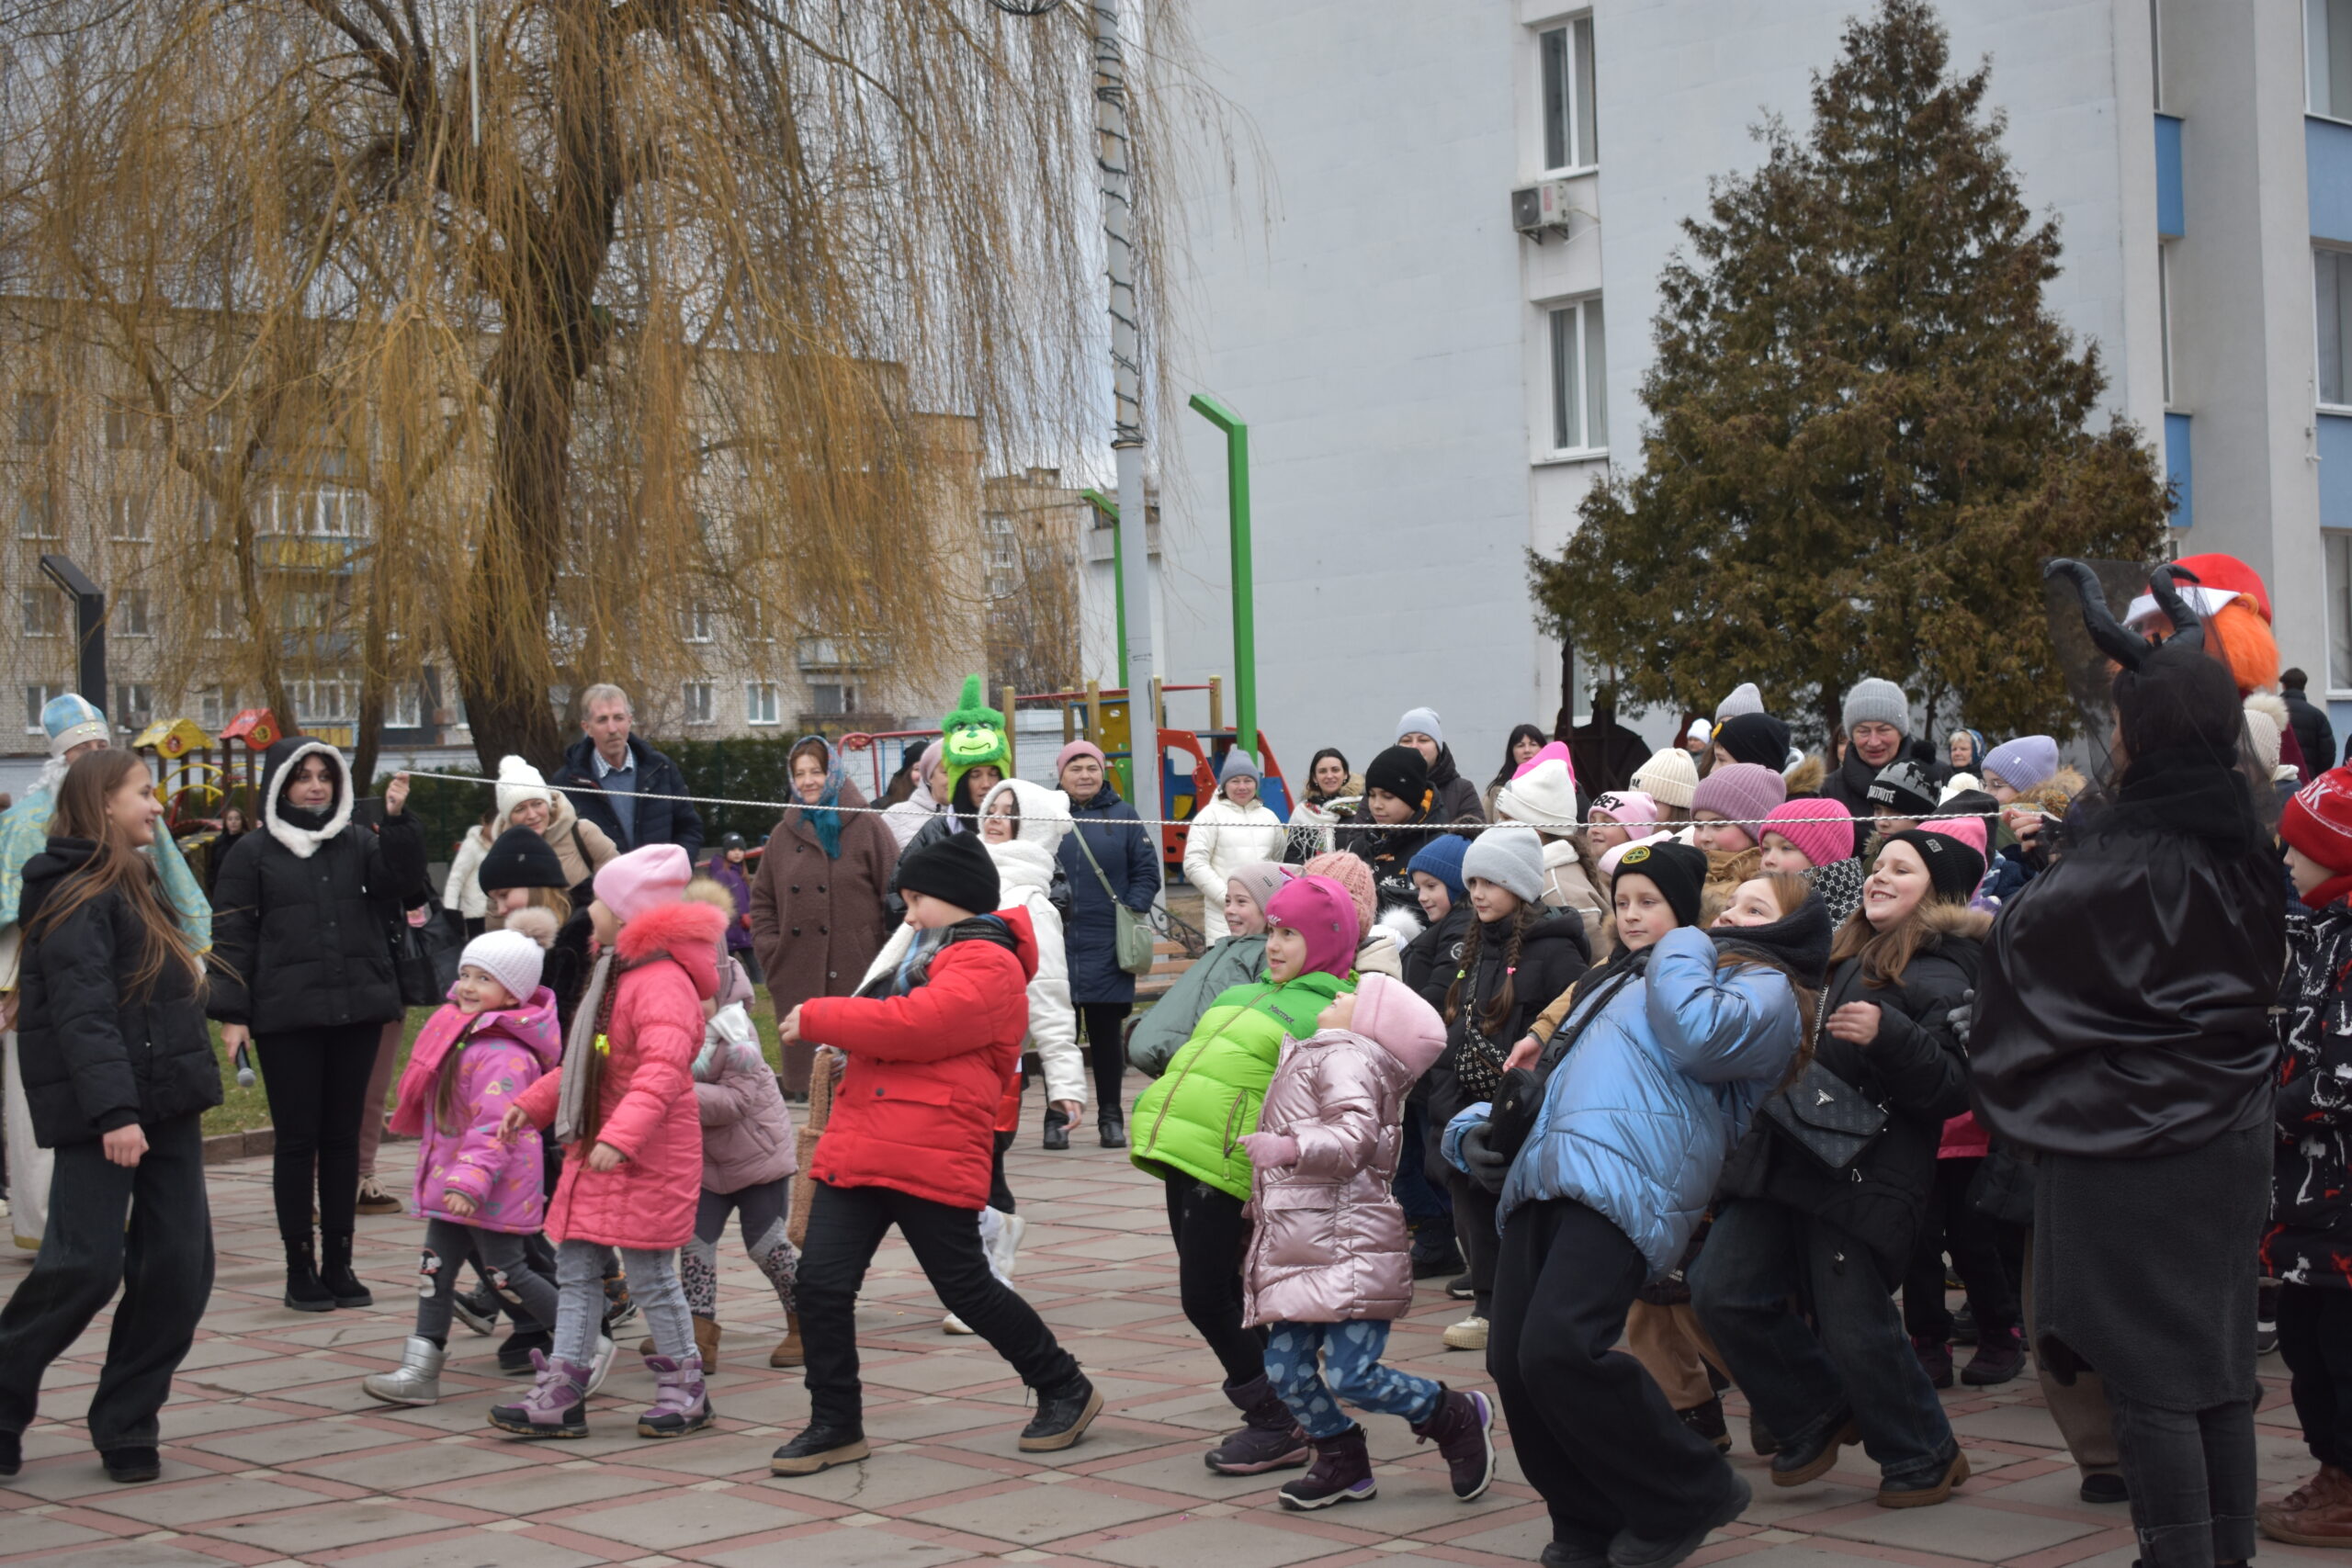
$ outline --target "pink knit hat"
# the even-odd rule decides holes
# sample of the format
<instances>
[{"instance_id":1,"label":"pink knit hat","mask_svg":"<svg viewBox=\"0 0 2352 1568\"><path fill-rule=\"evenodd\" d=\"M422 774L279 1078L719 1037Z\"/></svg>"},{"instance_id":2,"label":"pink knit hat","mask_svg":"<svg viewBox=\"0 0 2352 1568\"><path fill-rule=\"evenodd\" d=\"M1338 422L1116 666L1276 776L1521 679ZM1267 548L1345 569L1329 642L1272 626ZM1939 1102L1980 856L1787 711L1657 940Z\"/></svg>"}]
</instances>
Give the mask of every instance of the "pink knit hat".
<instances>
[{"instance_id":1,"label":"pink knit hat","mask_svg":"<svg viewBox=\"0 0 2352 1568\"><path fill-rule=\"evenodd\" d=\"M1521 778L1544 762L1554 761L1561 761L1566 768L1571 788L1575 784L1575 773L1573 758L1569 749L1565 743L1555 740L1546 744L1526 761L1521 764L1514 770L1513 779Z\"/></svg>"},{"instance_id":2,"label":"pink knit hat","mask_svg":"<svg viewBox=\"0 0 2352 1568\"><path fill-rule=\"evenodd\" d=\"M1057 755L1054 766L1054 777L1057 784L1062 772L1072 760L1082 757L1090 757L1107 769L1107 762L1104 754L1099 747L1091 741L1080 738L1068 743Z\"/></svg>"},{"instance_id":3,"label":"pink knit hat","mask_svg":"<svg viewBox=\"0 0 2352 1568\"><path fill-rule=\"evenodd\" d=\"M1734 763L1717 768L1698 784L1692 796L1691 811L1711 811L1735 822L1757 823L1785 800L1787 784L1780 773L1760 765L1752 763Z\"/></svg>"},{"instance_id":4,"label":"pink knit hat","mask_svg":"<svg viewBox=\"0 0 2352 1568\"><path fill-rule=\"evenodd\" d=\"M1948 818L1925 824L1926 828L1969 846L1981 858L1988 863L1986 825L1983 818L1969 817Z\"/></svg>"},{"instance_id":5,"label":"pink knit hat","mask_svg":"<svg viewBox=\"0 0 2352 1568\"><path fill-rule=\"evenodd\" d=\"M692 863L684 848L672 844L644 846L613 859L594 874L594 895L625 924L649 910L680 901L692 874Z\"/></svg>"},{"instance_id":6,"label":"pink knit hat","mask_svg":"<svg viewBox=\"0 0 2352 1568\"><path fill-rule=\"evenodd\" d=\"M1791 800L1771 811L1757 835L1759 841L1765 833L1775 833L1788 840L1815 868L1848 859L1854 853L1854 829L1847 807L1838 801L1823 798Z\"/></svg>"},{"instance_id":7,"label":"pink knit hat","mask_svg":"<svg viewBox=\"0 0 2352 1568\"><path fill-rule=\"evenodd\" d=\"M1266 906L1270 924L1295 930L1305 940L1306 950L1305 970L1346 977L1357 954L1359 928L1355 904L1348 890L1329 877L1309 874L1286 884Z\"/></svg>"},{"instance_id":8,"label":"pink knit hat","mask_svg":"<svg viewBox=\"0 0 2352 1568\"><path fill-rule=\"evenodd\" d=\"M1657 803L1648 795L1638 791L1623 790L1603 793L1594 800L1588 814L1589 822L1611 822L1629 827L1650 825L1659 821Z\"/></svg>"},{"instance_id":9,"label":"pink knit hat","mask_svg":"<svg viewBox=\"0 0 2352 1568\"><path fill-rule=\"evenodd\" d=\"M1367 863L1351 852L1334 851L1310 858L1303 867L1305 874L1325 877L1339 883L1351 896L1356 911L1360 931L1369 930L1374 919L1377 906L1375 885Z\"/></svg>"}]
</instances>

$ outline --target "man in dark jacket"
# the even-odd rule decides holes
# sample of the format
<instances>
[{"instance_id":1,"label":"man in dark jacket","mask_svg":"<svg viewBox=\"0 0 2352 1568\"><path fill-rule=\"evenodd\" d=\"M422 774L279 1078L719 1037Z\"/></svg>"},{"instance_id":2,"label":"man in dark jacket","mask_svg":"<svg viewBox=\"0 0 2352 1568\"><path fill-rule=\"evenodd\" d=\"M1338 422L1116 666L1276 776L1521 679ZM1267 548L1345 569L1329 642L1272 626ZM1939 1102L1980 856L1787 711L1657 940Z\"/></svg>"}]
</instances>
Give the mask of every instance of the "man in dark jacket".
<instances>
[{"instance_id":1,"label":"man in dark jacket","mask_svg":"<svg viewBox=\"0 0 2352 1568\"><path fill-rule=\"evenodd\" d=\"M550 784L565 793L581 817L598 825L626 852L655 844L676 844L694 860L704 843L704 827L692 804L681 797L688 786L675 762L632 736L633 714L628 695L616 685L592 685L582 696L582 739L571 746Z\"/></svg>"},{"instance_id":2,"label":"man in dark jacket","mask_svg":"<svg viewBox=\"0 0 2352 1568\"><path fill-rule=\"evenodd\" d=\"M2336 754L2332 725L2324 710L2311 701L2306 694L2308 675L2301 668L2290 668L2280 674L2281 692L2292 730L2306 762L2307 778L2327 770Z\"/></svg>"}]
</instances>

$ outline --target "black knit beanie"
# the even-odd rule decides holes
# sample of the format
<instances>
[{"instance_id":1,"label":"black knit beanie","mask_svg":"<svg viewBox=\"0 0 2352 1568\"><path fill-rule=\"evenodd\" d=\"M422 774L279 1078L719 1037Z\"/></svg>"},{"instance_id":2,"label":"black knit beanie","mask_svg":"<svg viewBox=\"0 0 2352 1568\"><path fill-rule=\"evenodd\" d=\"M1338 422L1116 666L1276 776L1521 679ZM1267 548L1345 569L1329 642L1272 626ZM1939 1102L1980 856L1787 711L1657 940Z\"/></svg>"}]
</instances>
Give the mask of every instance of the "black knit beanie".
<instances>
[{"instance_id":1,"label":"black knit beanie","mask_svg":"<svg viewBox=\"0 0 2352 1568\"><path fill-rule=\"evenodd\" d=\"M1366 788L1378 788L1408 803L1417 814L1428 807L1430 790L1429 765L1418 749L1394 745L1377 754L1365 770Z\"/></svg>"},{"instance_id":2,"label":"black knit beanie","mask_svg":"<svg viewBox=\"0 0 2352 1568\"><path fill-rule=\"evenodd\" d=\"M1899 818L1920 818L1934 814L1938 808L1938 791L1922 769L1911 761L1897 760L1880 771L1868 787L1866 795L1874 806L1883 807Z\"/></svg>"},{"instance_id":3,"label":"black knit beanie","mask_svg":"<svg viewBox=\"0 0 2352 1568\"><path fill-rule=\"evenodd\" d=\"M486 852L478 870L477 883L486 894L516 887L569 888L558 853L538 832L527 828L516 827L503 832Z\"/></svg>"},{"instance_id":4,"label":"black knit beanie","mask_svg":"<svg viewBox=\"0 0 2352 1568\"><path fill-rule=\"evenodd\" d=\"M1663 843L1639 844L1626 851L1619 859L1611 879L1612 902L1615 885L1630 874L1645 877L1655 885L1675 915L1678 926L1696 926L1700 920L1702 893L1709 868L1708 854L1693 847L1670 840Z\"/></svg>"},{"instance_id":5,"label":"black knit beanie","mask_svg":"<svg viewBox=\"0 0 2352 1568\"><path fill-rule=\"evenodd\" d=\"M991 913L1000 907L1001 886L996 865L976 832L949 833L913 852L899 863L893 884L900 893L920 892L976 915Z\"/></svg>"},{"instance_id":6,"label":"black knit beanie","mask_svg":"<svg viewBox=\"0 0 2352 1568\"><path fill-rule=\"evenodd\" d=\"M1938 898L1956 902L1966 901L1982 880L1985 871L1985 859L1972 845L1931 829L1917 829L1883 836L1880 845L1899 842L1910 845L1922 858L1929 874L1932 891Z\"/></svg>"},{"instance_id":7,"label":"black knit beanie","mask_svg":"<svg viewBox=\"0 0 2352 1568\"><path fill-rule=\"evenodd\" d=\"M1767 767L1778 774L1787 767L1792 738L1788 726L1776 718L1760 713L1736 715L1725 719L1714 732L1713 740L1736 762L1748 762Z\"/></svg>"}]
</instances>

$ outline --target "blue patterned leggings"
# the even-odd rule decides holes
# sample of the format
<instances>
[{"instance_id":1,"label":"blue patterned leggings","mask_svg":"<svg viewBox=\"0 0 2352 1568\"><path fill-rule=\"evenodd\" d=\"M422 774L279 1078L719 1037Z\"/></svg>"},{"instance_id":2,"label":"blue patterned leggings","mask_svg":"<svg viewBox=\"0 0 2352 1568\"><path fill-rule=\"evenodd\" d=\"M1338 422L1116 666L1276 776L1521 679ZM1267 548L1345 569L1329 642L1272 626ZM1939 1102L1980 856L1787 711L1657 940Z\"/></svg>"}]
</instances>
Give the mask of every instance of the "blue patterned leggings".
<instances>
[{"instance_id":1,"label":"blue patterned leggings","mask_svg":"<svg viewBox=\"0 0 2352 1568\"><path fill-rule=\"evenodd\" d=\"M1390 1369L1380 1362L1391 1328L1385 1321L1359 1321L1341 1324L1274 1323L1265 1352L1265 1373L1311 1438L1329 1438L1346 1431L1353 1423L1339 1408L1341 1399L1362 1410L1399 1416L1417 1423L1434 1416L1443 1391L1437 1382Z\"/></svg>"}]
</instances>

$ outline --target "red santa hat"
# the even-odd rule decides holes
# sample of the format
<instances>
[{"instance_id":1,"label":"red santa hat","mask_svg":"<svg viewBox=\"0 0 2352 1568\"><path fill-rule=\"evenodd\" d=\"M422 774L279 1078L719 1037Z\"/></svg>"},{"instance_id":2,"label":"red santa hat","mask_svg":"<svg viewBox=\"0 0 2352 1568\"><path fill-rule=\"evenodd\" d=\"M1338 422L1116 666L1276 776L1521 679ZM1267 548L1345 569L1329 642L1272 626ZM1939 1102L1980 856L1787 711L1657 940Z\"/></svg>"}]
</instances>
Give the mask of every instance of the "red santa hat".
<instances>
[{"instance_id":1,"label":"red santa hat","mask_svg":"<svg viewBox=\"0 0 2352 1568\"><path fill-rule=\"evenodd\" d=\"M2244 562L2227 554L2212 553L2182 558L2175 564L2197 580L2178 581L2180 592L2207 626L2208 647L2220 653L2231 669L2241 694L2277 687L2280 660L2271 625L2271 602L2260 576ZM2123 620L2138 629L2164 634L2167 626L2150 592L2133 599Z\"/></svg>"}]
</instances>

